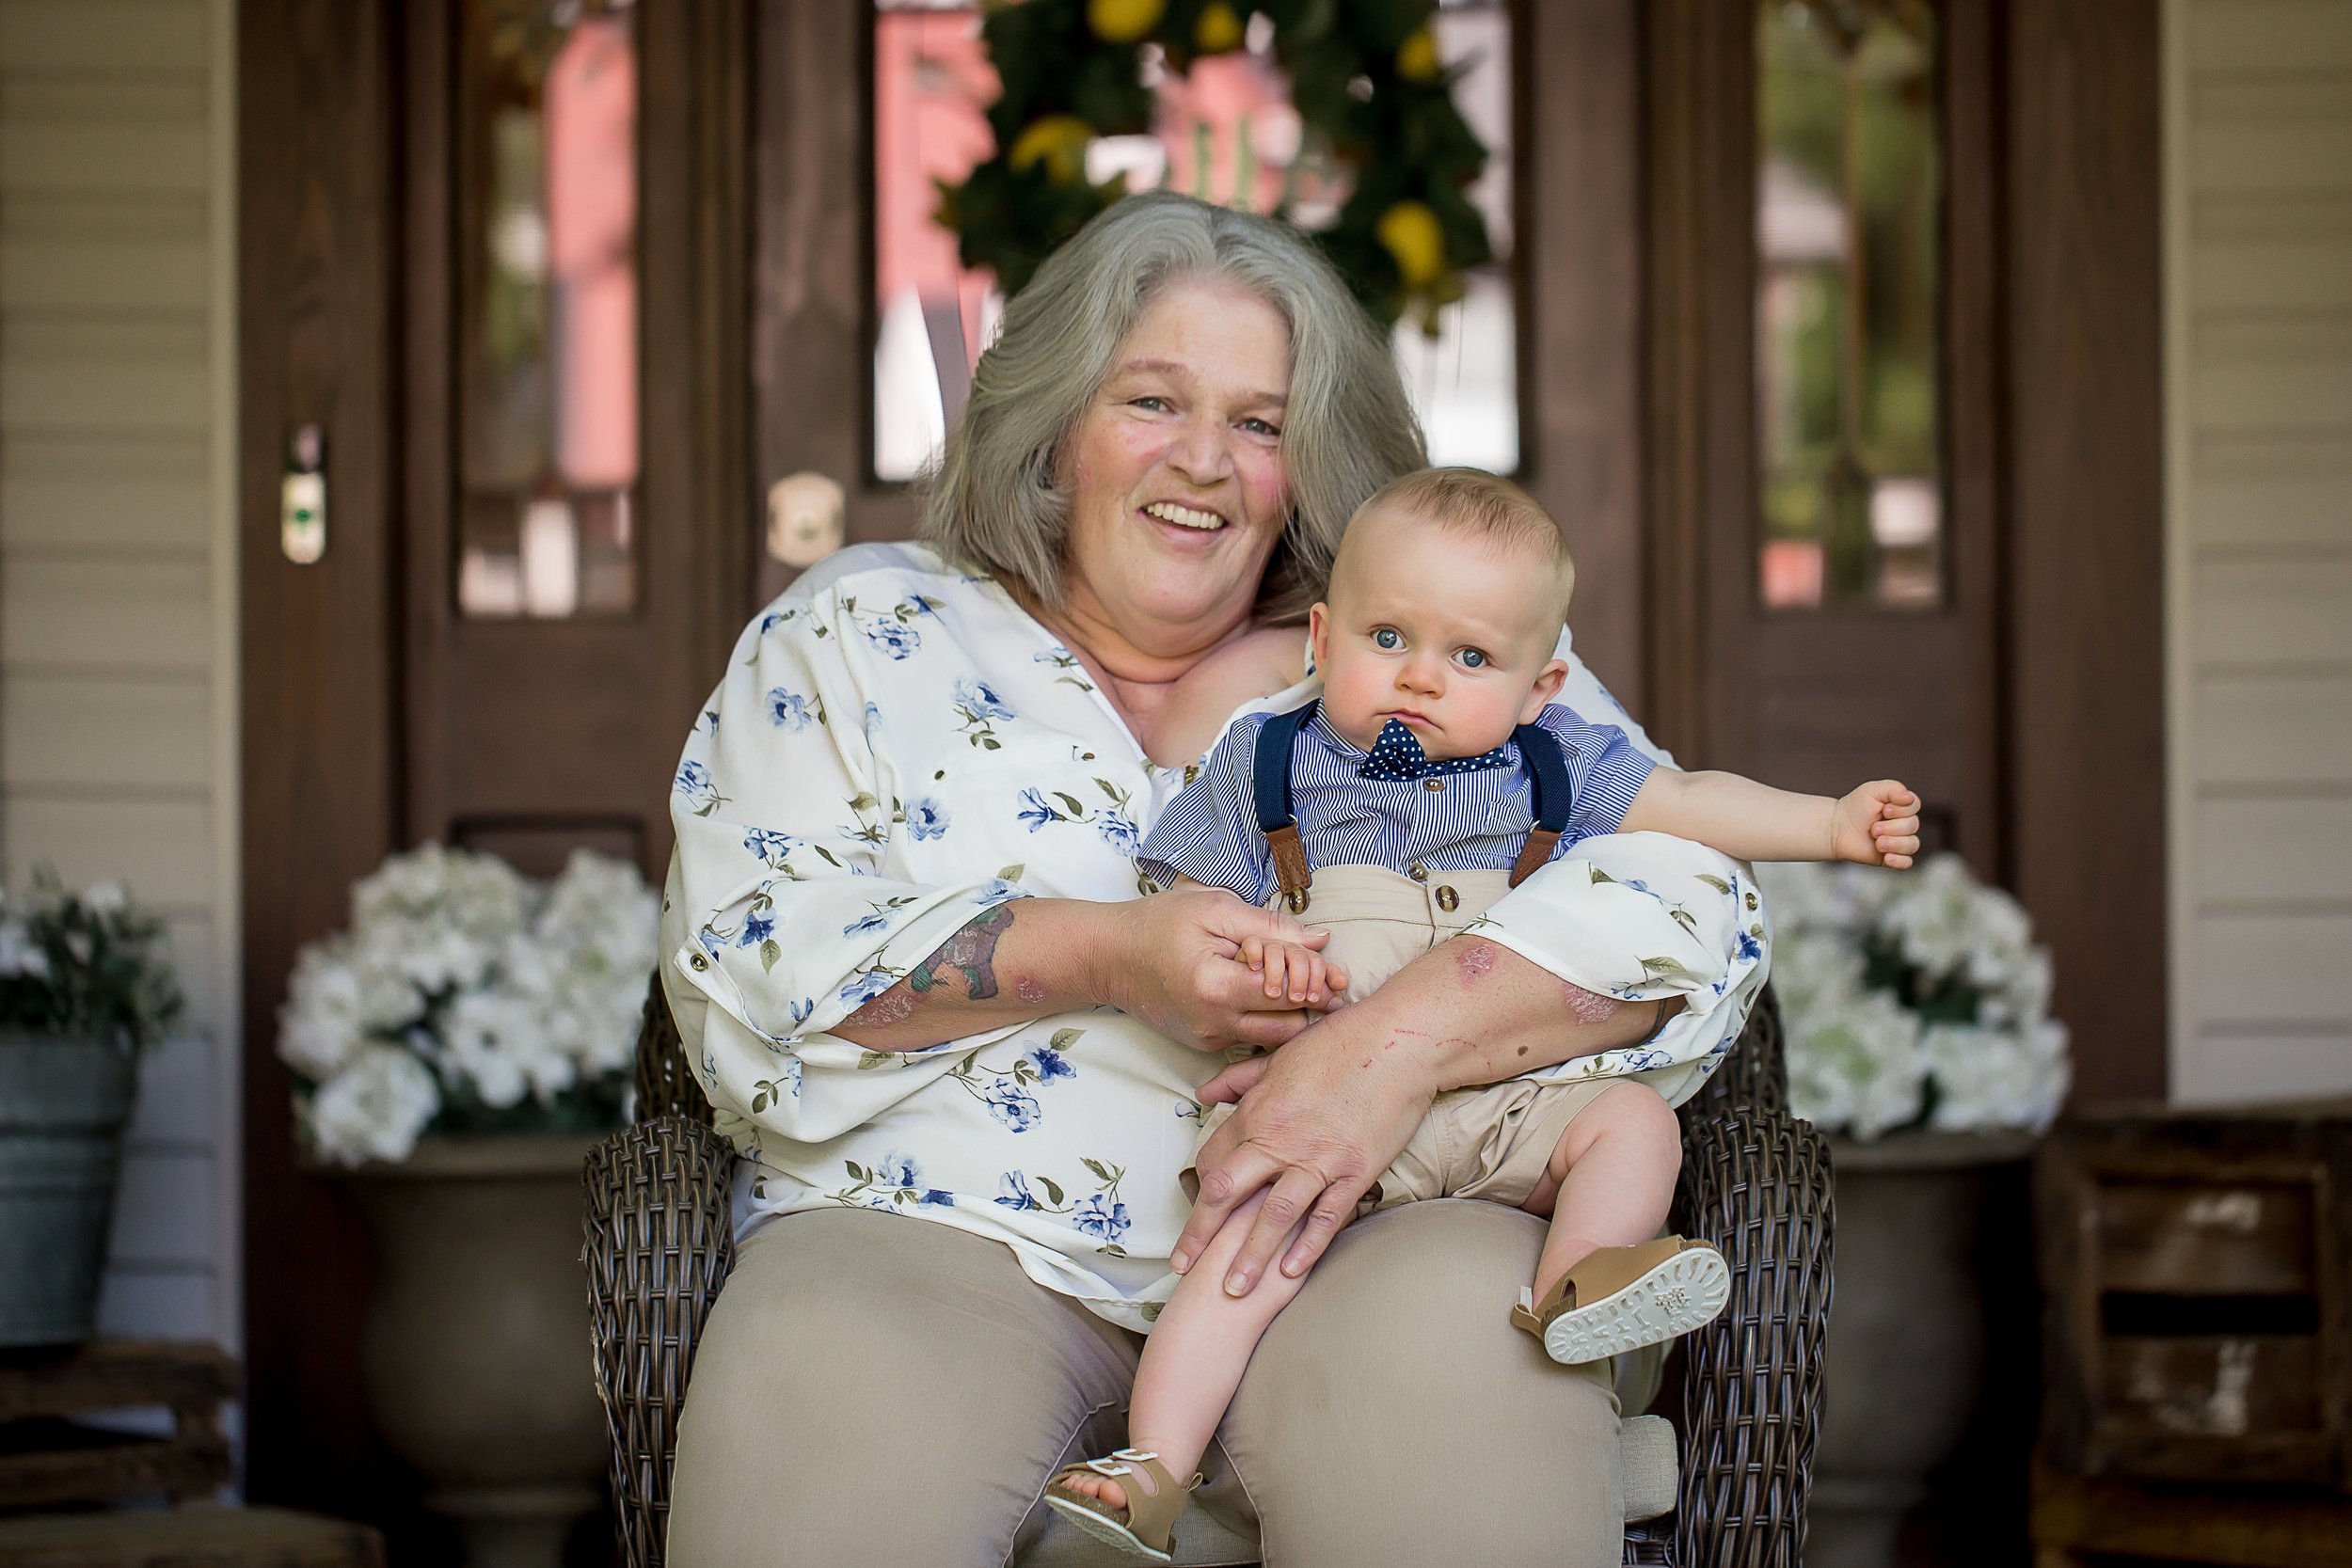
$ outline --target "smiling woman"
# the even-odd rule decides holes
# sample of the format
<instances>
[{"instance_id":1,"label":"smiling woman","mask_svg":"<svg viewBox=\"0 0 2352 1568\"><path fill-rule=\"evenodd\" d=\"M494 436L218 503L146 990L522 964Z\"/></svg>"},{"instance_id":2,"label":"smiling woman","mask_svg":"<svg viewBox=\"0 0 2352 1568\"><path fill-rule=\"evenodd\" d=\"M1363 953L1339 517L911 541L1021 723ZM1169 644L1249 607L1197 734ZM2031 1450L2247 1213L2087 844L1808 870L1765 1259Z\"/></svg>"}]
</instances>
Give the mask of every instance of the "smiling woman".
<instances>
[{"instance_id":1,"label":"smiling woman","mask_svg":"<svg viewBox=\"0 0 2352 1568\"><path fill-rule=\"evenodd\" d=\"M662 977L687 1056L742 1161L740 1260L705 1329L677 1450L669 1559L681 1566L770 1560L786 1541L810 1560L1004 1564L1045 1517L1031 1507L1056 1465L1111 1438L1189 1210L1178 1175L1204 1112L1199 1095L1231 1045L1278 1046L1297 1081L1245 1100L1268 1190L1259 1214L1300 1223L1292 1275L1314 1260L1442 1088L1511 1077L1610 1049L1611 1025L1561 1014L1561 982L1588 958L1634 985L1661 950L1612 932L1605 959L1562 948L1562 903L1594 885L1579 866L1545 866L1495 908L1471 962L1434 953L1345 1011L1269 995L1238 954L1252 941L1319 947L1327 937L1218 888L1138 892L1137 846L1193 774L1215 730L1302 690L1304 626L1351 510L1423 453L1387 344L1309 241L1284 225L1163 193L1119 203L1050 261L1011 304L925 500L925 546L858 546L829 558L746 627L676 769ZM1364 1222L1295 1303L1305 1339L1262 1346L1210 1469L1206 1505L1249 1531L1258 1506L1283 1520L1285 1568L1377 1560L1615 1561L1615 1417L1605 1377L1560 1368L1534 1379L1503 1312L1541 1241L1534 1219ZM1694 994L1656 1049L1701 1058L1738 1032L1746 972L1674 927L1677 988ZM1427 1347L1393 1376L1359 1380L1344 1407L1305 1394L1320 1365L1392 1360L1395 1344ZM895 1452L916 1406L925 1438L923 1485L864 1457ZM1563 650L1582 709L1621 713ZM1234 1265L1245 1281L1269 1269L1284 1223Z\"/></svg>"}]
</instances>

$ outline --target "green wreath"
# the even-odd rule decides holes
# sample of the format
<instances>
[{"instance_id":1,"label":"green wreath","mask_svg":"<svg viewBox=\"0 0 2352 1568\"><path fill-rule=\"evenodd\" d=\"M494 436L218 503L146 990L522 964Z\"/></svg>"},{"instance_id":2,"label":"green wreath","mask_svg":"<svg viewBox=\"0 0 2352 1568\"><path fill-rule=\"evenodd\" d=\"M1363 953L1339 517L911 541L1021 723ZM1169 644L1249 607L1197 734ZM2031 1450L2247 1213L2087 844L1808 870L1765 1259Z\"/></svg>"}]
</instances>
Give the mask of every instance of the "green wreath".
<instances>
[{"instance_id":1,"label":"green wreath","mask_svg":"<svg viewBox=\"0 0 2352 1568\"><path fill-rule=\"evenodd\" d=\"M1140 48L1158 43L1171 71L1185 71L1194 60L1244 48L1246 10L1264 14L1308 142L1352 171L1354 184L1333 225L1313 234L1370 311L1386 325L1416 307L1425 330L1436 333L1437 310L1463 296L1462 270L1492 259L1484 219L1466 196L1488 154L1457 111L1432 29L1433 0L994 0L981 34L1002 86L988 114L997 150L960 185L940 182L939 223L958 234L964 265L992 268L1008 296L1024 287L1046 255L1126 192L1124 175L1098 184L1085 178L1085 149L1095 136L1149 133L1156 103L1141 79Z\"/></svg>"}]
</instances>

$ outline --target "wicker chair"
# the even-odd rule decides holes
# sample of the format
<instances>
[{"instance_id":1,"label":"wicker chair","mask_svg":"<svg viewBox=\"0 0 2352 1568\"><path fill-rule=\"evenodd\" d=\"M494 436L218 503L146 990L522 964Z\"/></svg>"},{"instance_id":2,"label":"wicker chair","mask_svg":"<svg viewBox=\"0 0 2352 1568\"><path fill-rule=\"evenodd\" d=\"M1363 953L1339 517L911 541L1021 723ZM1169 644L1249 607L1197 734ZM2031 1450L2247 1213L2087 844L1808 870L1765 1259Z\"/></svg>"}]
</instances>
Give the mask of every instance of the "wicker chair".
<instances>
[{"instance_id":1,"label":"wicker chair","mask_svg":"<svg viewBox=\"0 0 2352 1568\"><path fill-rule=\"evenodd\" d=\"M1806 1498L1820 1412L1822 1344L1831 1295L1833 1180L1824 1140L1787 1111L1778 1009L1768 992L1734 1056L1681 1111L1686 1159L1675 1223L1684 1234L1714 1242L1729 1262L1733 1284L1724 1314L1685 1340L1680 1350L1682 1451L1675 1509L1628 1528L1624 1561L1712 1568L1798 1568L1804 1544ZM585 1248L596 1378L607 1418L619 1541L628 1568L662 1564L676 1423L705 1319L734 1261L729 1196L732 1151L711 1130L709 1106L688 1069L658 982L647 1001L639 1047L637 1124L611 1137L585 1162Z\"/></svg>"}]
</instances>

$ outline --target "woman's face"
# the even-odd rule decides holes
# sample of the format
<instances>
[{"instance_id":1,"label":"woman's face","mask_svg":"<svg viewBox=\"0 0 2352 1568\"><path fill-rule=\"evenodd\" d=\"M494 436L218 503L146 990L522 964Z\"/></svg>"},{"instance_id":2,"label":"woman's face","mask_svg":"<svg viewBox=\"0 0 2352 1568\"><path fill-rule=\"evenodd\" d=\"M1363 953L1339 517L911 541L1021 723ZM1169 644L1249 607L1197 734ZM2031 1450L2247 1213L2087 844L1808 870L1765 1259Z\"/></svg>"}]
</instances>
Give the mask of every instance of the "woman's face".
<instances>
[{"instance_id":1,"label":"woman's face","mask_svg":"<svg viewBox=\"0 0 2352 1568\"><path fill-rule=\"evenodd\" d=\"M1281 315L1262 297L1229 280L1178 280L1161 289L1118 348L1108 378L1065 450L1059 480L1073 495L1066 555L1067 607L1150 653L1179 654L1208 646L1247 619L1291 508L1279 445L1290 377L1289 332Z\"/></svg>"}]
</instances>

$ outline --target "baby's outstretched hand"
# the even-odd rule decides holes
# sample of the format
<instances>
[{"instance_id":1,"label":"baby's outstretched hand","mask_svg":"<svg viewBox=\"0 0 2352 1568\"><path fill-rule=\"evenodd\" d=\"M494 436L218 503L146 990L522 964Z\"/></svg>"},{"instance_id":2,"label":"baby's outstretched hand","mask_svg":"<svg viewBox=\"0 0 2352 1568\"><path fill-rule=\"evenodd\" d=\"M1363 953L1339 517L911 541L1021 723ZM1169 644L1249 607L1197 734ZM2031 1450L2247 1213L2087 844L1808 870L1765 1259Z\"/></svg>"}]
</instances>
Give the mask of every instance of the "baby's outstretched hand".
<instances>
[{"instance_id":1,"label":"baby's outstretched hand","mask_svg":"<svg viewBox=\"0 0 2352 1568\"><path fill-rule=\"evenodd\" d=\"M1243 940L1237 960L1263 976L1264 995L1271 999L1283 997L1305 1007L1335 1007L1347 984L1344 971L1325 959L1322 955L1297 943L1252 936Z\"/></svg>"},{"instance_id":2,"label":"baby's outstretched hand","mask_svg":"<svg viewBox=\"0 0 2352 1568\"><path fill-rule=\"evenodd\" d=\"M1834 813L1832 859L1898 869L1909 869L1920 848L1919 798L1899 782L1882 780L1863 784L1837 801Z\"/></svg>"}]
</instances>

